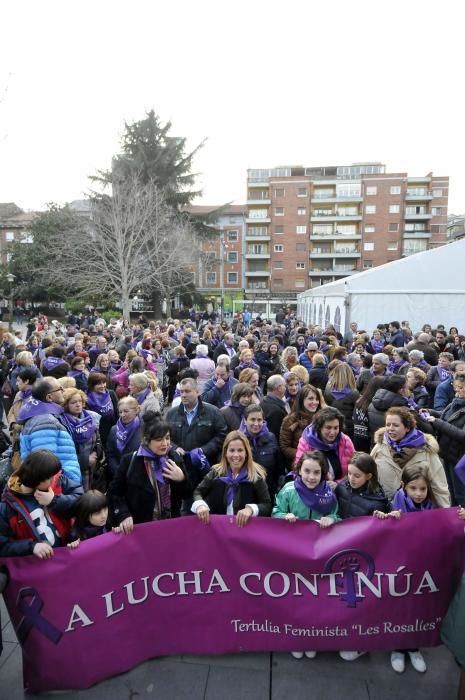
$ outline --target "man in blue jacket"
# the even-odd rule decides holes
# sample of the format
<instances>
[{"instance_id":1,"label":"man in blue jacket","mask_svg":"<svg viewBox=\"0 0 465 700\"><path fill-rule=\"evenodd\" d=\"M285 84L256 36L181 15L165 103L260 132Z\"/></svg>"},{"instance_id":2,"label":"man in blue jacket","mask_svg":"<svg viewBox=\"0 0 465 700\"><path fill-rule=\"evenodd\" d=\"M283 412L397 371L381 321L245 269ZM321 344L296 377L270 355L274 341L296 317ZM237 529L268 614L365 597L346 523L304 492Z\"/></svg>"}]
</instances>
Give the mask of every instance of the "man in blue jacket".
<instances>
[{"instance_id":1,"label":"man in blue jacket","mask_svg":"<svg viewBox=\"0 0 465 700\"><path fill-rule=\"evenodd\" d=\"M219 364L215 369L215 375L205 383L203 392L201 396L202 401L204 401L215 406L220 409L230 400L233 387L239 381L229 375L229 370L227 366L223 364Z\"/></svg>"},{"instance_id":2,"label":"man in blue jacket","mask_svg":"<svg viewBox=\"0 0 465 700\"><path fill-rule=\"evenodd\" d=\"M459 360L451 363L452 375L442 382L440 382L436 388L434 396L434 409L440 411L444 410L452 401L455 397L455 390L453 385L454 377L457 372L461 373L465 373L465 363Z\"/></svg>"}]
</instances>

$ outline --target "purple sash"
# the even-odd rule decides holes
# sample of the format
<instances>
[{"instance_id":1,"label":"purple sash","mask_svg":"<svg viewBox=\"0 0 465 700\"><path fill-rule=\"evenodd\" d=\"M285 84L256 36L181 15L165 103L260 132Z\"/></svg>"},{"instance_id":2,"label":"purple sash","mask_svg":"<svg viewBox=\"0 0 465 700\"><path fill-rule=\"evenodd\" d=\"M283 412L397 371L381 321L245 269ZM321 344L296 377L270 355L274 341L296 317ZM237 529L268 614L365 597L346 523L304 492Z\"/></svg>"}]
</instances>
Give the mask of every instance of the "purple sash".
<instances>
[{"instance_id":1,"label":"purple sash","mask_svg":"<svg viewBox=\"0 0 465 700\"><path fill-rule=\"evenodd\" d=\"M325 452L329 451L333 451L338 452L340 440L340 432L336 439L333 443L327 443L322 440L318 435L314 429L313 425L309 425L304 430L302 436L305 441L315 450L320 450Z\"/></svg>"},{"instance_id":2,"label":"purple sash","mask_svg":"<svg viewBox=\"0 0 465 700\"><path fill-rule=\"evenodd\" d=\"M233 478L232 471L228 466L227 475L219 478L219 480L228 485L227 494L226 493L227 507L233 502L235 494L240 483L247 482L249 481L247 468L245 467L242 468L237 476Z\"/></svg>"},{"instance_id":3,"label":"purple sash","mask_svg":"<svg viewBox=\"0 0 465 700\"><path fill-rule=\"evenodd\" d=\"M452 373L452 371L451 370L446 368L442 368L438 366L436 369L440 380L440 382L446 381L447 379L451 377Z\"/></svg>"},{"instance_id":4,"label":"purple sash","mask_svg":"<svg viewBox=\"0 0 465 700\"><path fill-rule=\"evenodd\" d=\"M402 512L414 512L430 510L434 507L430 500L426 499L418 506L416 506L412 499L407 494L403 488L399 488L394 495L391 506L393 510L399 510Z\"/></svg>"},{"instance_id":5,"label":"purple sash","mask_svg":"<svg viewBox=\"0 0 465 700\"><path fill-rule=\"evenodd\" d=\"M84 410L79 418L68 413L63 413L62 420L75 443L82 444L92 439L96 431L96 427L91 414Z\"/></svg>"},{"instance_id":6,"label":"purple sash","mask_svg":"<svg viewBox=\"0 0 465 700\"><path fill-rule=\"evenodd\" d=\"M31 397L21 408L18 414L16 422L22 423L32 417L45 414L60 415L62 414L64 410L62 406L52 402L38 400Z\"/></svg>"},{"instance_id":7,"label":"purple sash","mask_svg":"<svg viewBox=\"0 0 465 700\"><path fill-rule=\"evenodd\" d=\"M392 440L386 432L384 434L384 442L388 444L394 451L398 453L404 448L420 447L427 443L426 441L424 433L416 428L414 428L401 439L402 440L396 441Z\"/></svg>"},{"instance_id":8,"label":"purple sash","mask_svg":"<svg viewBox=\"0 0 465 700\"><path fill-rule=\"evenodd\" d=\"M137 451L137 455L144 457L144 459L149 461L153 474L156 480L161 483L165 485L165 480L163 476L163 470L166 465L167 459L165 456L161 456L157 455L151 451L147 445L142 444Z\"/></svg>"},{"instance_id":9,"label":"purple sash","mask_svg":"<svg viewBox=\"0 0 465 700\"><path fill-rule=\"evenodd\" d=\"M323 515L327 515L335 509L337 503L337 499L333 491L326 480L321 481L314 489L309 489L303 482L300 475L295 478L294 485L296 490L300 498L306 507Z\"/></svg>"},{"instance_id":10,"label":"purple sash","mask_svg":"<svg viewBox=\"0 0 465 700\"><path fill-rule=\"evenodd\" d=\"M25 391L21 391L19 396L16 400L15 398L14 404L25 401L26 400L30 397L32 396L32 388L30 388Z\"/></svg>"},{"instance_id":11,"label":"purple sash","mask_svg":"<svg viewBox=\"0 0 465 700\"><path fill-rule=\"evenodd\" d=\"M127 424L124 424L120 418L116 424L116 441L118 452L122 453L135 432L139 429L140 423L140 419L138 415L134 419Z\"/></svg>"},{"instance_id":12,"label":"purple sash","mask_svg":"<svg viewBox=\"0 0 465 700\"><path fill-rule=\"evenodd\" d=\"M459 461L455 467L454 471L456 475L464 485L465 483L465 454Z\"/></svg>"},{"instance_id":13,"label":"purple sash","mask_svg":"<svg viewBox=\"0 0 465 700\"><path fill-rule=\"evenodd\" d=\"M114 409L111 397L108 391L103 392L105 393L95 392L89 392L88 397L88 407L92 410L94 410L102 416L110 416L114 415Z\"/></svg>"},{"instance_id":14,"label":"purple sash","mask_svg":"<svg viewBox=\"0 0 465 700\"><path fill-rule=\"evenodd\" d=\"M47 357L44 361L43 366L49 371L63 364L65 364L65 362L62 358L56 357L50 356L52 357Z\"/></svg>"},{"instance_id":15,"label":"purple sash","mask_svg":"<svg viewBox=\"0 0 465 700\"><path fill-rule=\"evenodd\" d=\"M139 405L141 405L151 391L151 387L147 387L147 388L133 397L136 398L136 399Z\"/></svg>"}]
</instances>

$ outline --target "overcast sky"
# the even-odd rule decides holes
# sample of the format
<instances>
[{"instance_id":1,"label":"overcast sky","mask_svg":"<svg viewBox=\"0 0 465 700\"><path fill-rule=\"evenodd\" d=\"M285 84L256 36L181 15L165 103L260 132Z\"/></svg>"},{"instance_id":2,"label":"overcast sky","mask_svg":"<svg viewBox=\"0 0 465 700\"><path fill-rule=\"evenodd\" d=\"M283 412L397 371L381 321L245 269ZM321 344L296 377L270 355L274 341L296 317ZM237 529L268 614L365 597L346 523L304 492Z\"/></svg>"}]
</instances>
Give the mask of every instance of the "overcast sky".
<instances>
[{"instance_id":1,"label":"overcast sky","mask_svg":"<svg viewBox=\"0 0 465 700\"><path fill-rule=\"evenodd\" d=\"M110 164L126 122L137 121L152 107L163 120L173 121L172 135L186 136L191 148L208 139L195 161L204 198L198 204L246 201L246 169L287 165L346 165L359 161L383 161L389 171L451 176L449 213L465 213L465 179L463 95L463 11L460 3L407 0L374 1L238 0L234 3L205 0L136 1L102 0L20 2L3 3L0 12L0 202L14 201L25 209L41 209L50 201L61 203L82 197L89 185L87 177Z\"/></svg>"}]
</instances>

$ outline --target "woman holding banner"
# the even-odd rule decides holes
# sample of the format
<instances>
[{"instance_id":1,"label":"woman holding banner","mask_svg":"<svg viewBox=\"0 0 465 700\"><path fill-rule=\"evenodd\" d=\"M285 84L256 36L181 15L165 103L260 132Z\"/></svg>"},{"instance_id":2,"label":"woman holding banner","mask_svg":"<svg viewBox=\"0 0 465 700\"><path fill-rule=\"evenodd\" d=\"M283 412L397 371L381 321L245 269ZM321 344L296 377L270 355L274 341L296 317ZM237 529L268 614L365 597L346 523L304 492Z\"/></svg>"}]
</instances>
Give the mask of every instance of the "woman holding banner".
<instances>
[{"instance_id":1,"label":"woman holding banner","mask_svg":"<svg viewBox=\"0 0 465 700\"><path fill-rule=\"evenodd\" d=\"M266 481L266 470L254 461L248 440L241 431L231 431L224 441L220 463L214 466L194 491L194 502L191 509L203 523L208 523L210 514L235 515L238 527L244 527L252 517L270 515L272 505Z\"/></svg>"}]
</instances>

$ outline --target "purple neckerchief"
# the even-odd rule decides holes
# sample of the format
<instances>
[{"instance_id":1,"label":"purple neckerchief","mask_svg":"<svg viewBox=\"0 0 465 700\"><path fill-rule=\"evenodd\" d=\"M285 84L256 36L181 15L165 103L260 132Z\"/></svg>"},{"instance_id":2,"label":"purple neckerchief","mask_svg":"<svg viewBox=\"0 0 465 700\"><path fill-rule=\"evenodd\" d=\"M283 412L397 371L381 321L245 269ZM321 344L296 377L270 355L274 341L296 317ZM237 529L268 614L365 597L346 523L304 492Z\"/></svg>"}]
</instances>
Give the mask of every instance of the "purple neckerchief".
<instances>
[{"instance_id":1,"label":"purple neckerchief","mask_svg":"<svg viewBox=\"0 0 465 700\"><path fill-rule=\"evenodd\" d=\"M337 502L336 496L326 480L323 480L313 489L308 488L303 482L299 474L294 481L295 490L306 507L313 511L320 513L324 516L327 515L335 509Z\"/></svg>"},{"instance_id":2,"label":"purple neckerchief","mask_svg":"<svg viewBox=\"0 0 465 700\"><path fill-rule=\"evenodd\" d=\"M371 346L375 352L376 353L381 353L385 345L384 341L380 340L374 340L373 337L370 341Z\"/></svg>"},{"instance_id":3,"label":"purple neckerchief","mask_svg":"<svg viewBox=\"0 0 465 700\"><path fill-rule=\"evenodd\" d=\"M15 398L14 404L27 400L28 398L32 396L32 388L30 388L25 391L23 391L19 392L19 396L16 400Z\"/></svg>"},{"instance_id":4,"label":"purple neckerchief","mask_svg":"<svg viewBox=\"0 0 465 700\"><path fill-rule=\"evenodd\" d=\"M91 439L92 439L96 431L96 427L91 414L84 410L79 417L77 417L65 412L62 416L62 421L70 434L74 442L80 444L85 443Z\"/></svg>"},{"instance_id":5,"label":"purple neckerchief","mask_svg":"<svg viewBox=\"0 0 465 700\"><path fill-rule=\"evenodd\" d=\"M429 366L427 362L423 359L421 359L420 362L417 363L417 365L412 365L422 369L424 367L429 368Z\"/></svg>"},{"instance_id":6,"label":"purple neckerchief","mask_svg":"<svg viewBox=\"0 0 465 700\"><path fill-rule=\"evenodd\" d=\"M151 387L147 387L146 389L134 396L140 406L147 397L151 391Z\"/></svg>"},{"instance_id":7,"label":"purple neckerchief","mask_svg":"<svg viewBox=\"0 0 465 700\"><path fill-rule=\"evenodd\" d=\"M71 370L67 372L67 376L74 378L82 377L86 382L87 380L87 376L83 370L77 371L79 370Z\"/></svg>"},{"instance_id":8,"label":"purple neckerchief","mask_svg":"<svg viewBox=\"0 0 465 700\"><path fill-rule=\"evenodd\" d=\"M409 364L406 360L402 359L401 359L397 361L391 360L389 363L389 369L391 373L394 373L405 365L409 365Z\"/></svg>"},{"instance_id":9,"label":"purple neckerchief","mask_svg":"<svg viewBox=\"0 0 465 700\"><path fill-rule=\"evenodd\" d=\"M114 372L120 371L122 364L121 362L113 362L110 364L110 368L114 370Z\"/></svg>"},{"instance_id":10,"label":"purple neckerchief","mask_svg":"<svg viewBox=\"0 0 465 700\"><path fill-rule=\"evenodd\" d=\"M259 437L269 434L269 430L267 426L265 419L261 429L256 435L253 435L248 431L245 420L243 417L240 424L239 429L247 438L252 446L256 448L256 442Z\"/></svg>"},{"instance_id":11,"label":"purple neckerchief","mask_svg":"<svg viewBox=\"0 0 465 700\"><path fill-rule=\"evenodd\" d=\"M163 470L166 465L167 459L165 456L161 456L154 454L146 444L142 444L137 451L137 455L144 457L145 460L149 460L153 475L154 475L156 480L163 484L166 483L163 474Z\"/></svg>"},{"instance_id":12,"label":"purple neckerchief","mask_svg":"<svg viewBox=\"0 0 465 700\"><path fill-rule=\"evenodd\" d=\"M398 453L404 448L420 447L427 443L426 441L424 433L416 428L414 428L401 439L402 440L396 441L392 440L386 432L384 434L384 442L390 446L394 451Z\"/></svg>"},{"instance_id":13,"label":"purple neckerchief","mask_svg":"<svg viewBox=\"0 0 465 700\"><path fill-rule=\"evenodd\" d=\"M228 466L227 475L219 478L221 482L228 484L227 495L226 493L227 507L233 502L236 491L240 483L247 482L249 481L248 475L248 471L246 467L242 467L240 471L236 477L232 476L232 471Z\"/></svg>"},{"instance_id":14,"label":"purple neckerchief","mask_svg":"<svg viewBox=\"0 0 465 700\"><path fill-rule=\"evenodd\" d=\"M416 410L418 407L418 405L412 397L408 397L410 398L407 398L407 403L409 407L413 410Z\"/></svg>"},{"instance_id":15,"label":"purple neckerchief","mask_svg":"<svg viewBox=\"0 0 465 700\"><path fill-rule=\"evenodd\" d=\"M356 375L356 377L360 374L361 368L362 367L356 367L352 364L349 362L347 362L348 365L352 371L355 377Z\"/></svg>"},{"instance_id":16,"label":"purple neckerchief","mask_svg":"<svg viewBox=\"0 0 465 700\"><path fill-rule=\"evenodd\" d=\"M438 375L440 379L440 382L446 381L447 379L451 377L452 373L451 369L443 368L439 367L436 367Z\"/></svg>"},{"instance_id":17,"label":"purple neckerchief","mask_svg":"<svg viewBox=\"0 0 465 700\"><path fill-rule=\"evenodd\" d=\"M56 357L47 357L44 361L43 366L49 371L65 363L65 362L62 358Z\"/></svg>"},{"instance_id":18,"label":"purple neckerchief","mask_svg":"<svg viewBox=\"0 0 465 700\"><path fill-rule=\"evenodd\" d=\"M91 352L99 354L106 354L107 352L107 348L99 348L95 345L94 345L88 349L89 354Z\"/></svg>"},{"instance_id":19,"label":"purple neckerchief","mask_svg":"<svg viewBox=\"0 0 465 700\"><path fill-rule=\"evenodd\" d=\"M465 454L459 461L455 467L454 471L457 476L464 485L465 483Z\"/></svg>"},{"instance_id":20,"label":"purple neckerchief","mask_svg":"<svg viewBox=\"0 0 465 700\"><path fill-rule=\"evenodd\" d=\"M351 393L352 391L351 387L346 387L340 390L330 389L330 393L332 397L336 400L338 400Z\"/></svg>"},{"instance_id":21,"label":"purple neckerchief","mask_svg":"<svg viewBox=\"0 0 465 700\"><path fill-rule=\"evenodd\" d=\"M308 425L304 430L302 434L302 438L315 450L327 451L331 451L338 452L339 445L340 441L340 432L337 436L336 440L332 443L327 443L322 440L314 429L313 425Z\"/></svg>"},{"instance_id":22,"label":"purple neckerchief","mask_svg":"<svg viewBox=\"0 0 465 700\"><path fill-rule=\"evenodd\" d=\"M239 363L238 368L241 370L246 368L250 368L257 369L258 367L253 361L247 362L243 361Z\"/></svg>"},{"instance_id":23,"label":"purple neckerchief","mask_svg":"<svg viewBox=\"0 0 465 700\"><path fill-rule=\"evenodd\" d=\"M150 350L142 349L139 351L139 355L146 359L149 357L152 358L152 352L151 354Z\"/></svg>"},{"instance_id":24,"label":"purple neckerchief","mask_svg":"<svg viewBox=\"0 0 465 700\"><path fill-rule=\"evenodd\" d=\"M326 352L331 346L325 343L321 343L319 347L319 352L322 353Z\"/></svg>"},{"instance_id":25,"label":"purple neckerchief","mask_svg":"<svg viewBox=\"0 0 465 700\"><path fill-rule=\"evenodd\" d=\"M35 416L48 414L57 415L61 415L63 412L63 407L53 402L41 401L31 397L21 408L15 422L22 423Z\"/></svg>"},{"instance_id":26,"label":"purple neckerchief","mask_svg":"<svg viewBox=\"0 0 465 700\"><path fill-rule=\"evenodd\" d=\"M88 392L88 407L93 410L94 410L102 416L109 416L114 415L114 409L112 401L111 396L107 390L103 393L99 392Z\"/></svg>"},{"instance_id":27,"label":"purple neckerchief","mask_svg":"<svg viewBox=\"0 0 465 700\"><path fill-rule=\"evenodd\" d=\"M412 499L407 494L403 488L399 488L394 495L392 502L392 510L398 510L402 512L414 512L430 510L433 508L433 504L429 499L425 499L419 506L416 506Z\"/></svg>"},{"instance_id":28,"label":"purple neckerchief","mask_svg":"<svg viewBox=\"0 0 465 700\"><path fill-rule=\"evenodd\" d=\"M109 373L109 367L106 369L100 368L95 366L90 369L90 372L96 372L101 373L105 375L108 375Z\"/></svg>"},{"instance_id":29,"label":"purple neckerchief","mask_svg":"<svg viewBox=\"0 0 465 700\"><path fill-rule=\"evenodd\" d=\"M137 415L133 420L126 424L124 424L120 418L116 424L116 441L118 452L122 453L135 432L139 429L140 423L140 419Z\"/></svg>"}]
</instances>

